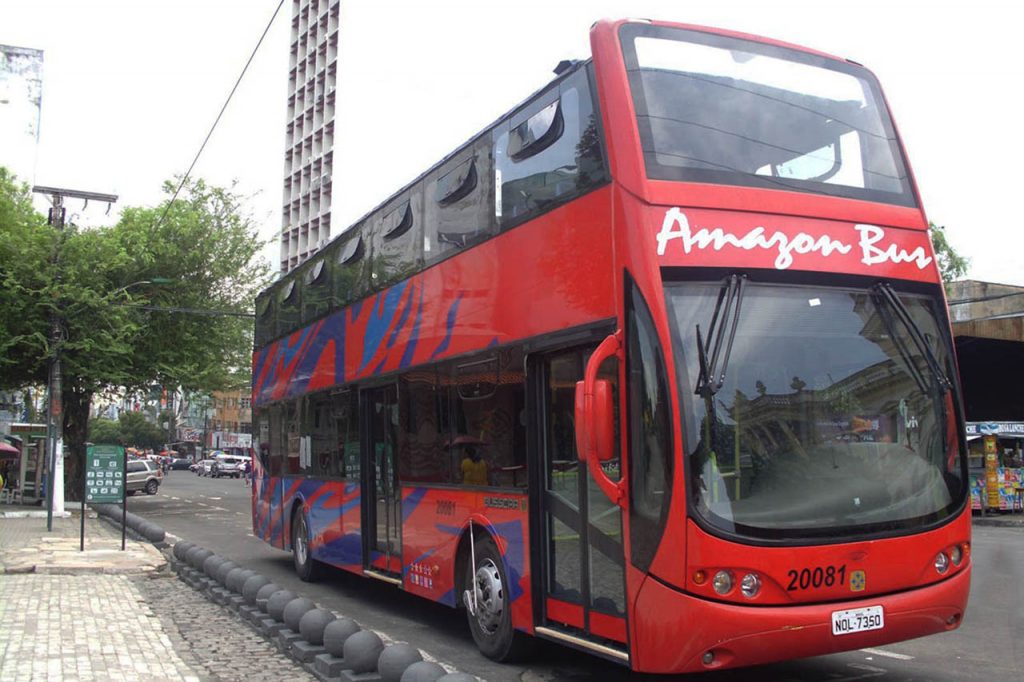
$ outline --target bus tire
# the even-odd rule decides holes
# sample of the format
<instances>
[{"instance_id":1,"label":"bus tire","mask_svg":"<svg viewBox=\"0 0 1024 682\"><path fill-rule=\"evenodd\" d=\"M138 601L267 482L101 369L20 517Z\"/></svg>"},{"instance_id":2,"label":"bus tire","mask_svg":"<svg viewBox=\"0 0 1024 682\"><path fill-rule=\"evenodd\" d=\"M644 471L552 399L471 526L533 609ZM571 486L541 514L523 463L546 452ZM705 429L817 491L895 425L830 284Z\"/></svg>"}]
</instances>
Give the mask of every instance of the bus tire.
<instances>
[{"instance_id":1,"label":"bus tire","mask_svg":"<svg viewBox=\"0 0 1024 682\"><path fill-rule=\"evenodd\" d=\"M293 515L292 522L292 547L293 561L297 575L303 582L314 582L319 580L322 570L322 564L311 556L309 528L301 507L297 507Z\"/></svg>"},{"instance_id":2,"label":"bus tire","mask_svg":"<svg viewBox=\"0 0 1024 682\"><path fill-rule=\"evenodd\" d=\"M468 606L466 610L469 627L474 640L480 651L490 659L505 663L519 660L528 654L533 642L531 637L514 629L511 620L511 607L508 601L509 584L503 560L494 541L488 537L477 541L475 547L476 567L468 560L464 599L476 589L477 602L475 615Z\"/></svg>"}]
</instances>

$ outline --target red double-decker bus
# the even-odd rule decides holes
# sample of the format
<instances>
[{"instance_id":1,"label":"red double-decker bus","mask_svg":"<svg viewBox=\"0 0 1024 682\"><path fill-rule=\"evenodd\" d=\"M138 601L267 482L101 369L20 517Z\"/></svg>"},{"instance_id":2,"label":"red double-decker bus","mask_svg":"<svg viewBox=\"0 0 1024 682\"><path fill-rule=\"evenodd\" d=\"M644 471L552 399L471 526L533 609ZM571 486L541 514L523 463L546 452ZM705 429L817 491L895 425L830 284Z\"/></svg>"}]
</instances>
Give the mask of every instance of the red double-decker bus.
<instances>
[{"instance_id":1,"label":"red double-decker bus","mask_svg":"<svg viewBox=\"0 0 1024 682\"><path fill-rule=\"evenodd\" d=\"M961 400L944 297L924 213L897 133L874 75L856 63L766 39L705 28L647 21L601 21L591 29L592 59L559 65L556 79L397 193L258 297L253 394L258 450L252 516L256 535L292 554L304 580L328 563L466 611L472 635L484 654L501 661L520 655L533 637L559 641L645 672L703 671L862 648L955 629L964 615L970 577L970 517Z\"/></svg>"}]
</instances>

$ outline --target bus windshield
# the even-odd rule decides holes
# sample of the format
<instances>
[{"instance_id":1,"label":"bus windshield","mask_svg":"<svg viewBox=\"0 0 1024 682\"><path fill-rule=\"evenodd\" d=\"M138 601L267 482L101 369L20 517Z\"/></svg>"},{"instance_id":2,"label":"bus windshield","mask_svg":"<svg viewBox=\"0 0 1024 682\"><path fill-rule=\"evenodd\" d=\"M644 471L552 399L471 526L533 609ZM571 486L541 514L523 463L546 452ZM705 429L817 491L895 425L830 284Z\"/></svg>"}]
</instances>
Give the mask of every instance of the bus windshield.
<instances>
[{"instance_id":1,"label":"bus windshield","mask_svg":"<svg viewBox=\"0 0 1024 682\"><path fill-rule=\"evenodd\" d=\"M940 521L958 509L966 492L949 379L954 371L933 298L881 289L841 289L746 282L741 291L742 303L727 300L738 288L716 283L668 283L665 295L674 327L689 485L696 512L706 523L728 532L766 540L836 537L914 528ZM708 356L719 356L712 382L707 376Z\"/></svg>"},{"instance_id":2,"label":"bus windshield","mask_svg":"<svg viewBox=\"0 0 1024 682\"><path fill-rule=\"evenodd\" d=\"M648 176L653 179L741 185L811 192L912 206L914 201L898 142L877 83L867 70L857 65L787 48L701 32L631 23L623 26L621 36Z\"/></svg>"}]
</instances>

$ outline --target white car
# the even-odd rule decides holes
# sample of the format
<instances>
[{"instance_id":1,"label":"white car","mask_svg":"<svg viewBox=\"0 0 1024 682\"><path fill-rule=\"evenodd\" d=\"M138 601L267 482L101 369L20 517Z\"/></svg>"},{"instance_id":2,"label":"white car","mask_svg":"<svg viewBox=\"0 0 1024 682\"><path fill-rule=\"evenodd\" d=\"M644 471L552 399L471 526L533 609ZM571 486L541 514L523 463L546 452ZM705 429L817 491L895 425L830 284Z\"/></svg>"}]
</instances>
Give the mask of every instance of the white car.
<instances>
[{"instance_id":1,"label":"white car","mask_svg":"<svg viewBox=\"0 0 1024 682\"><path fill-rule=\"evenodd\" d=\"M200 476L208 476L212 474L213 465L215 464L215 459L205 459L200 461L198 466L195 472Z\"/></svg>"}]
</instances>

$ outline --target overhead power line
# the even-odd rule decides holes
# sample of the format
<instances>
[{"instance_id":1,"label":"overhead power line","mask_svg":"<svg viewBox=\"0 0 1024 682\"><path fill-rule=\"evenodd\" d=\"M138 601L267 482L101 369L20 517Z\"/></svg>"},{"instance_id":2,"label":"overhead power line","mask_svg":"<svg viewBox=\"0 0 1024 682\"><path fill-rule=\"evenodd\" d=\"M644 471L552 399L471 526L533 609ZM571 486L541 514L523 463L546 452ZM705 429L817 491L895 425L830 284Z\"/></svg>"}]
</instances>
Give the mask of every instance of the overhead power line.
<instances>
[{"instance_id":1,"label":"overhead power line","mask_svg":"<svg viewBox=\"0 0 1024 682\"><path fill-rule=\"evenodd\" d=\"M280 0L264 30L225 101L214 122L201 145L188 170L181 179L171 199L167 204L157 223L157 228L161 225L199 159L243 78L285 1Z\"/></svg>"}]
</instances>

